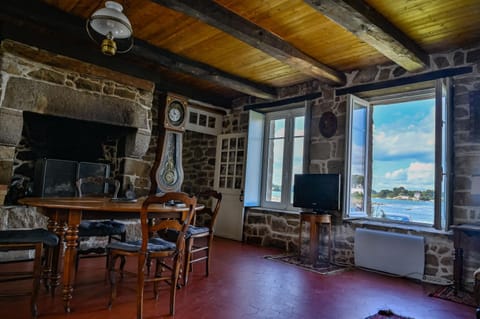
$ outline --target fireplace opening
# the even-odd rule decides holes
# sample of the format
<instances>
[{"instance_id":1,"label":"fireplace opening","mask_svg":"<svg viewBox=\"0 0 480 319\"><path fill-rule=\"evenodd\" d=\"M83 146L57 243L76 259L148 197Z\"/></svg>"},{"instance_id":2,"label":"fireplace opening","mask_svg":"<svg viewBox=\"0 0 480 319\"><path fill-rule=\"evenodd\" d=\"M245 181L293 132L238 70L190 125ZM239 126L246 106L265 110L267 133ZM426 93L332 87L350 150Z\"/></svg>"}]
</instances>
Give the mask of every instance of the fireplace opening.
<instances>
[{"instance_id":1,"label":"fireplace opening","mask_svg":"<svg viewBox=\"0 0 480 319\"><path fill-rule=\"evenodd\" d=\"M50 159L80 162L99 163L108 165L110 172L110 176L115 177L121 174L120 161L125 155L125 146L127 137L137 132L136 128L120 126L102 123L41 114L24 111L23 116L23 127L21 140L15 151L15 159L12 184L20 179L26 196L32 195L35 183L35 169L36 163Z\"/></svg>"}]
</instances>

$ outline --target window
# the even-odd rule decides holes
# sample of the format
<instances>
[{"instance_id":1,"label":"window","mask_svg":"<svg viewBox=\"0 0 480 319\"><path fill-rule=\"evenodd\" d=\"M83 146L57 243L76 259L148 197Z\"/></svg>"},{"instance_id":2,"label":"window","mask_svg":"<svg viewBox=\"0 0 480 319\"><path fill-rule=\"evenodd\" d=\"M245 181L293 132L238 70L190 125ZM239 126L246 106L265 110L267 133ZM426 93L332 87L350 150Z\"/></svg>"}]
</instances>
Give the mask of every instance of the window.
<instances>
[{"instance_id":1,"label":"window","mask_svg":"<svg viewBox=\"0 0 480 319\"><path fill-rule=\"evenodd\" d=\"M265 118L265 130L263 167L262 190L262 195L261 206L266 207L289 210L293 208L293 175L303 173L304 138L305 124L304 108L298 109L268 113Z\"/></svg>"},{"instance_id":2,"label":"window","mask_svg":"<svg viewBox=\"0 0 480 319\"><path fill-rule=\"evenodd\" d=\"M447 228L447 181L449 141L448 128L450 124L442 86L439 81L430 88L400 94L371 98L367 101L352 95L348 97L346 144L344 213L346 218L366 217L370 219L426 225L441 229Z\"/></svg>"}]
</instances>

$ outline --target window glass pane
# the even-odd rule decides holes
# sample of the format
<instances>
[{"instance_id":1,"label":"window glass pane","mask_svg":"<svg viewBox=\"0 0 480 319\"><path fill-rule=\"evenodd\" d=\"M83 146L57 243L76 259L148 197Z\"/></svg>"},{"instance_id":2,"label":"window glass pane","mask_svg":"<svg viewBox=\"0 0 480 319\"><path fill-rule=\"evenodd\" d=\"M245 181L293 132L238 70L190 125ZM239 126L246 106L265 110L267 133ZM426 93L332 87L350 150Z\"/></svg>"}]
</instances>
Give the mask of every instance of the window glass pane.
<instances>
[{"instance_id":1,"label":"window glass pane","mask_svg":"<svg viewBox=\"0 0 480 319\"><path fill-rule=\"evenodd\" d=\"M205 127L207 126L207 116L203 114L200 114L199 119L198 125Z\"/></svg>"},{"instance_id":2,"label":"window glass pane","mask_svg":"<svg viewBox=\"0 0 480 319\"><path fill-rule=\"evenodd\" d=\"M301 117L295 117L294 124L294 135L295 137L299 136L303 137L304 135L304 127L305 117L303 116L299 116Z\"/></svg>"},{"instance_id":3,"label":"window glass pane","mask_svg":"<svg viewBox=\"0 0 480 319\"><path fill-rule=\"evenodd\" d=\"M226 139L222 140L222 150L228 149L228 141L229 140Z\"/></svg>"},{"instance_id":4,"label":"window glass pane","mask_svg":"<svg viewBox=\"0 0 480 319\"><path fill-rule=\"evenodd\" d=\"M214 117L208 117L208 127L211 128L215 128L216 118Z\"/></svg>"},{"instance_id":5,"label":"window glass pane","mask_svg":"<svg viewBox=\"0 0 480 319\"><path fill-rule=\"evenodd\" d=\"M243 138L239 138L238 141L238 149L244 149L245 139Z\"/></svg>"},{"instance_id":6,"label":"window glass pane","mask_svg":"<svg viewBox=\"0 0 480 319\"><path fill-rule=\"evenodd\" d=\"M285 119L279 119L275 120L272 120L270 126L270 137L277 138L283 138L285 135Z\"/></svg>"},{"instance_id":7,"label":"window glass pane","mask_svg":"<svg viewBox=\"0 0 480 319\"><path fill-rule=\"evenodd\" d=\"M434 216L435 138L435 99L426 99L392 104L378 105L373 108L373 117L372 150L373 154L372 167L372 217L389 219L399 221L425 223L433 226Z\"/></svg>"},{"instance_id":8,"label":"window glass pane","mask_svg":"<svg viewBox=\"0 0 480 319\"><path fill-rule=\"evenodd\" d=\"M290 199L289 199L291 204L293 204L293 187L294 175L297 174L302 174L303 172L303 157L304 137L294 137L293 153L292 172L291 176Z\"/></svg>"},{"instance_id":9,"label":"window glass pane","mask_svg":"<svg viewBox=\"0 0 480 319\"><path fill-rule=\"evenodd\" d=\"M190 112L190 114L189 123L196 124L197 124L198 116L199 115L195 112Z\"/></svg>"},{"instance_id":10,"label":"window glass pane","mask_svg":"<svg viewBox=\"0 0 480 319\"><path fill-rule=\"evenodd\" d=\"M351 158L351 177L350 200L350 216L354 216L361 212L364 214L366 209L364 192L365 186L365 180L367 143L367 119L368 111L367 107L355 103L353 109L352 116L353 124L352 122L351 141L352 145Z\"/></svg>"},{"instance_id":11,"label":"window glass pane","mask_svg":"<svg viewBox=\"0 0 480 319\"><path fill-rule=\"evenodd\" d=\"M267 201L277 202L281 202L282 181L283 169L284 139L275 139L270 142L269 148L269 166L268 170L266 196Z\"/></svg>"},{"instance_id":12,"label":"window glass pane","mask_svg":"<svg viewBox=\"0 0 480 319\"><path fill-rule=\"evenodd\" d=\"M296 117L294 123L294 135L293 144L292 165L292 169L290 191L289 200L290 204L293 204L293 187L294 175L303 173L304 137L304 116Z\"/></svg>"}]
</instances>

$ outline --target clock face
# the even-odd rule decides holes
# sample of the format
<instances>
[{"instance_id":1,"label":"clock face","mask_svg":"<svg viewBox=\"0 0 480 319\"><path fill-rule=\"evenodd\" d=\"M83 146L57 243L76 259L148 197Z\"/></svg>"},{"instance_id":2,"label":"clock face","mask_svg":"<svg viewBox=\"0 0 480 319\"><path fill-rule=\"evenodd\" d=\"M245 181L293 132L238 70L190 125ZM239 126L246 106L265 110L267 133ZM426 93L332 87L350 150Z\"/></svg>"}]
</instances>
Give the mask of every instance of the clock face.
<instances>
[{"instance_id":1,"label":"clock face","mask_svg":"<svg viewBox=\"0 0 480 319\"><path fill-rule=\"evenodd\" d=\"M178 126L183 123L185 115L185 110L183 104L178 101L172 101L167 107L167 115L169 123L174 126Z\"/></svg>"}]
</instances>

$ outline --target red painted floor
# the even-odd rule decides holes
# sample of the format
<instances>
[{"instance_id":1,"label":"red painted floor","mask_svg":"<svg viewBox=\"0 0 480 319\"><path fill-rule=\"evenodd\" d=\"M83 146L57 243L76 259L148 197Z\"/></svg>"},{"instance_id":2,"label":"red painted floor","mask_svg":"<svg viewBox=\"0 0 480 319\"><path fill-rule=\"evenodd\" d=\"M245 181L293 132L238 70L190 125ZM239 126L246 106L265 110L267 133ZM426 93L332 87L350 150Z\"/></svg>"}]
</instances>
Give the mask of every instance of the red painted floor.
<instances>
[{"instance_id":1,"label":"red painted floor","mask_svg":"<svg viewBox=\"0 0 480 319\"><path fill-rule=\"evenodd\" d=\"M351 270L327 276L305 271L289 265L264 259L264 255L280 252L217 238L214 244L214 255L211 274L208 278L203 276L203 265L197 265L187 287L179 290L177 294L176 319L214 319L281 318L362 319L382 309L390 309L399 314L417 319L431 319L474 318L475 308L427 296L425 286L411 280L391 277L361 270ZM74 297L72 301L72 313L64 314L60 293L53 299L42 290L39 302L39 319L67 318L72 319L134 319L136 310L135 297L135 282L133 278L125 280L119 284L117 300L111 311L106 308L109 289L104 282L104 258L89 258L81 260ZM29 317L28 308L28 297L17 297L8 299L0 299L0 319L24 319ZM145 304L145 318L168 318L168 292L165 287L156 303L153 298L153 294L147 286ZM134 262L127 266L134 268Z\"/></svg>"}]
</instances>

